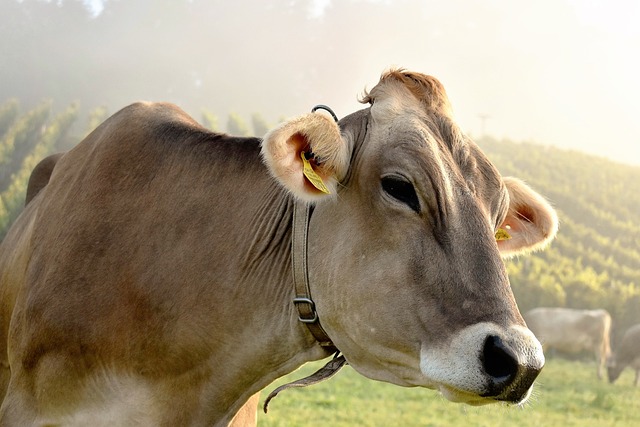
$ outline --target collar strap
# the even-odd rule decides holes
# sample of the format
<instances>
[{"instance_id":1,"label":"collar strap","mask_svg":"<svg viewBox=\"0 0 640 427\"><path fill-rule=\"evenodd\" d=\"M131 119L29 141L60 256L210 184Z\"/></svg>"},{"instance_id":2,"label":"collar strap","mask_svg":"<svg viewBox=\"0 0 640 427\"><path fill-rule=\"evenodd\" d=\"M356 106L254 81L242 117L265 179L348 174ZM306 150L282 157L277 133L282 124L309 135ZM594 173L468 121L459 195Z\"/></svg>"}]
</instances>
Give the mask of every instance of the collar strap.
<instances>
[{"instance_id":1,"label":"collar strap","mask_svg":"<svg viewBox=\"0 0 640 427\"><path fill-rule=\"evenodd\" d=\"M316 340L328 351L333 352L337 351L337 349L320 324L313 300L312 301L309 283L307 261L307 252L308 244L307 240L309 221L311 214L311 208L309 204L298 200L294 201L291 255L293 271L293 279L295 287L296 296L293 300L294 305L297 307L300 321L305 324Z\"/></svg>"},{"instance_id":2,"label":"collar strap","mask_svg":"<svg viewBox=\"0 0 640 427\"><path fill-rule=\"evenodd\" d=\"M348 363L343 355L339 355L337 351L333 358L326 365L307 377L282 385L271 392L265 400L263 407L264 413L267 414L269 402L282 391L290 388L305 387L327 380L334 376L342 367Z\"/></svg>"}]
</instances>

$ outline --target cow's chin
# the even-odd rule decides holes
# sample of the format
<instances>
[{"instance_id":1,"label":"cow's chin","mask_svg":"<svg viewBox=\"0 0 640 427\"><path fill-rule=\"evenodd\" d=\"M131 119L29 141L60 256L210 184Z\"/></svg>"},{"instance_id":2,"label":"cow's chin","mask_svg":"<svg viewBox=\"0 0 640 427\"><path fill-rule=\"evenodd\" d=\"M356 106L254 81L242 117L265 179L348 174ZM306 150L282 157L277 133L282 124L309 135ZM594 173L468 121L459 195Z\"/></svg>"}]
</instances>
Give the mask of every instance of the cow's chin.
<instances>
[{"instance_id":1,"label":"cow's chin","mask_svg":"<svg viewBox=\"0 0 640 427\"><path fill-rule=\"evenodd\" d=\"M444 397L448 400L455 403L461 403L473 406L480 406L489 404L496 403L496 399L482 397L476 394L467 392L460 390L454 388L446 385L440 385L437 389L442 395Z\"/></svg>"},{"instance_id":2,"label":"cow's chin","mask_svg":"<svg viewBox=\"0 0 640 427\"><path fill-rule=\"evenodd\" d=\"M449 401L456 403L461 403L473 406L481 406L496 403L506 403L518 406L525 404L532 392L533 387L530 388L522 399L516 402L507 402L491 397L484 397L471 393L456 389L446 385L441 385L437 388L441 395Z\"/></svg>"}]
</instances>

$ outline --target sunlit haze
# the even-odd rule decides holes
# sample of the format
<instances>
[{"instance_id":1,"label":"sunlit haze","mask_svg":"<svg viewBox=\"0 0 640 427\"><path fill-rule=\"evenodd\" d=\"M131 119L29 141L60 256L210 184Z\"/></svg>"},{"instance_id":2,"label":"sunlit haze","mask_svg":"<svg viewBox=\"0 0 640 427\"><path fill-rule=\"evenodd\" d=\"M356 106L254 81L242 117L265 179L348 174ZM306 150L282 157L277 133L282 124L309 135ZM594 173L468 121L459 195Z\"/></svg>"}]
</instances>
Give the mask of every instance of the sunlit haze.
<instances>
[{"instance_id":1,"label":"sunlit haze","mask_svg":"<svg viewBox=\"0 0 640 427\"><path fill-rule=\"evenodd\" d=\"M153 2L152 26L144 10L129 19L147 22L139 33L129 31L126 36L133 47L147 30L159 41L152 49L108 51L112 39L125 40L116 30L91 42L100 44L91 55L79 54L74 58L74 70L86 70L86 81L81 81L83 91L93 91L92 102L107 104L112 111L140 98L177 102L199 120L200 109L206 106L222 116L232 110L246 116L258 111L272 122L283 116L301 114L317 103L330 104L341 117L361 107L356 100L365 88L373 86L384 69L398 66L434 75L442 81L448 91L459 123L472 136L486 135L579 150L640 166L640 121L637 117L640 94L640 2L633 0L539 0L435 1L419 0L213 1L183 0L195 8L209 8L207 13L196 13L190 21L179 21L161 11L170 9L167 2ZM150 85L155 76L137 65L138 58L148 67L150 58L157 62L157 69L184 68L187 78L170 80L161 92ZM111 7L129 0L83 0L90 20L97 25ZM113 81L92 80L93 69L113 69ZM21 83L39 89L39 81ZM28 70L29 60L23 58L20 66ZM53 96L42 89L41 98ZM70 99L83 97L71 92ZM179 49L171 42L179 39Z\"/></svg>"}]
</instances>

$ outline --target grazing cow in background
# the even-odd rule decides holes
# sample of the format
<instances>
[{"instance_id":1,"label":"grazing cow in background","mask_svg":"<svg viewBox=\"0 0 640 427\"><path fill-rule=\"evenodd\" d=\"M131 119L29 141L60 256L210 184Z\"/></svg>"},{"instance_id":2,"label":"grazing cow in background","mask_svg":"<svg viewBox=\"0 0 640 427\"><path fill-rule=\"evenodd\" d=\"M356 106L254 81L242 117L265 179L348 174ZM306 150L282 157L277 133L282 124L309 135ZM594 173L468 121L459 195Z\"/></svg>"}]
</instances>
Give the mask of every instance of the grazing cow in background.
<instances>
[{"instance_id":1,"label":"grazing cow in background","mask_svg":"<svg viewBox=\"0 0 640 427\"><path fill-rule=\"evenodd\" d=\"M603 378L606 362L611 353L610 345L611 315L605 310L584 310L565 308L553 308L541 307L528 311L524 316L527 325L541 342L545 352L549 349L553 349L567 353L578 353L584 351L589 351L595 354L598 369L597 374L599 379Z\"/></svg>"},{"instance_id":2,"label":"grazing cow in background","mask_svg":"<svg viewBox=\"0 0 640 427\"><path fill-rule=\"evenodd\" d=\"M640 382L640 324L628 328L624 334L622 340L616 350L612 355L608 363L608 377L610 382L614 383L626 367L632 367L635 371L635 379L634 383L637 388Z\"/></svg>"},{"instance_id":3,"label":"grazing cow in background","mask_svg":"<svg viewBox=\"0 0 640 427\"><path fill-rule=\"evenodd\" d=\"M501 257L541 248L555 236L557 215L542 197L516 178L503 178L479 149L456 125L444 90L436 78L393 69L363 99L371 105L336 122L324 114L311 113L284 122L261 140L209 132L173 104L135 103L112 116L73 149L44 167L26 206L0 246L1 395L0 424L6 426L57 424L88 425L228 425L241 407L262 388L306 362L325 358L338 348L352 367L367 377L404 386L420 386L439 390L448 400L473 404L525 401L544 362L542 347L520 317Z\"/></svg>"}]
</instances>

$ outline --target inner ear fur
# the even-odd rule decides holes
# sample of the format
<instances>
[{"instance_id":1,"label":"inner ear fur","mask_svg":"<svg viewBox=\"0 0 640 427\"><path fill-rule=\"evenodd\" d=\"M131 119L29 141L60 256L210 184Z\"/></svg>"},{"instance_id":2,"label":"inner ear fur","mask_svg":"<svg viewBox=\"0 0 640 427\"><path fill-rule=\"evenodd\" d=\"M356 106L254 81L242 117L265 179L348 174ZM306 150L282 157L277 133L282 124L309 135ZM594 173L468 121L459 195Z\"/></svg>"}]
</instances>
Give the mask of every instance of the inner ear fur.
<instances>
[{"instance_id":1,"label":"inner ear fur","mask_svg":"<svg viewBox=\"0 0 640 427\"><path fill-rule=\"evenodd\" d=\"M511 177L504 177L503 180L509 193L510 202L507 215L500 228L506 229L511 236L510 239L498 241L498 245L503 257L508 257L541 249L550 243L556 235L558 228L558 221L557 214L549 202L519 179Z\"/></svg>"},{"instance_id":2,"label":"inner ear fur","mask_svg":"<svg viewBox=\"0 0 640 427\"><path fill-rule=\"evenodd\" d=\"M317 201L327 196L315 188L304 176L301 153L313 153L312 164L315 171L322 179L332 195L336 195L337 184L347 173L350 157L347 145L341 135L339 127L334 120L320 113L309 113L284 122L266 134L262 143L262 158L273 176L286 188L297 197L308 201Z\"/></svg>"}]
</instances>

